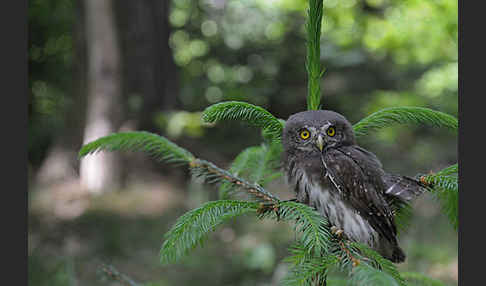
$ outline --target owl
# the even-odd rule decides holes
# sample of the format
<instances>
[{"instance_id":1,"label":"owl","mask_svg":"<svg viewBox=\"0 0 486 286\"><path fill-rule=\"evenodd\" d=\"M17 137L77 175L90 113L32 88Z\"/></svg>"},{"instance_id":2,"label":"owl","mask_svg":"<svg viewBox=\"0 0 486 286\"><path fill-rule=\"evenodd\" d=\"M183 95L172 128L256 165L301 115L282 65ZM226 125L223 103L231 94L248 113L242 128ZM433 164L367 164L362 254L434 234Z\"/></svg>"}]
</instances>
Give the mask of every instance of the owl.
<instances>
[{"instance_id":1,"label":"owl","mask_svg":"<svg viewBox=\"0 0 486 286\"><path fill-rule=\"evenodd\" d=\"M326 110L315 110L301 112L290 116L285 125L282 136L283 151L282 160L287 182L295 192L297 200L314 208L329 221L332 226L351 240L365 244L378 252L384 257L396 263L405 261L405 255L397 241L397 231L394 219L394 207L398 201L406 203L423 192L423 187L420 182L408 177L389 174L384 171L378 158L372 153L357 145L352 126L345 117L335 112Z\"/></svg>"}]
</instances>

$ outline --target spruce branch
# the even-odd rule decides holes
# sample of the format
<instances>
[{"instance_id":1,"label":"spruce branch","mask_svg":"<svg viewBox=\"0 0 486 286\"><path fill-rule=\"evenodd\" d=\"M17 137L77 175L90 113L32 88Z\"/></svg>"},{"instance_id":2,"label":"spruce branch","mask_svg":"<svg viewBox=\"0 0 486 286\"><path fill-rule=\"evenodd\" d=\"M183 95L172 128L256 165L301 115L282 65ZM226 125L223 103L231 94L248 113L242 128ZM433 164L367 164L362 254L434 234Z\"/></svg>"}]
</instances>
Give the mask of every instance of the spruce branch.
<instances>
[{"instance_id":1,"label":"spruce branch","mask_svg":"<svg viewBox=\"0 0 486 286\"><path fill-rule=\"evenodd\" d=\"M359 266L354 267L350 273L351 278L349 279L350 285L363 286L367 286L371 285L378 286L399 286L404 285L397 281L389 274L373 267L368 264L363 262L358 265Z\"/></svg>"},{"instance_id":2,"label":"spruce branch","mask_svg":"<svg viewBox=\"0 0 486 286\"><path fill-rule=\"evenodd\" d=\"M137 283L125 274L119 272L114 266L106 264L102 264L99 269L103 277L107 278L113 281L117 281L123 285L130 286L137 286L141 285Z\"/></svg>"},{"instance_id":3,"label":"spruce branch","mask_svg":"<svg viewBox=\"0 0 486 286\"><path fill-rule=\"evenodd\" d=\"M209 123L213 123L228 120L237 120L246 122L250 125L262 128L265 135L271 138L272 141L280 141L283 128L282 122L265 109L245 102L233 101L226 101L228 102L223 102L212 105L206 108L202 116L202 120Z\"/></svg>"},{"instance_id":4,"label":"spruce branch","mask_svg":"<svg viewBox=\"0 0 486 286\"><path fill-rule=\"evenodd\" d=\"M351 250L348 246L348 241L339 239L338 242L337 242L340 248L340 249L345 255L348 259L342 260L343 261L351 261L351 264L353 268L357 266L361 263L361 261L353 255ZM339 257L343 258L344 256L342 255Z\"/></svg>"},{"instance_id":5,"label":"spruce branch","mask_svg":"<svg viewBox=\"0 0 486 286\"><path fill-rule=\"evenodd\" d=\"M431 189L437 188L449 190L458 190L458 164L456 163L439 171L435 173L431 173L427 175L423 175L419 176L419 180L422 184Z\"/></svg>"},{"instance_id":6,"label":"spruce branch","mask_svg":"<svg viewBox=\"0 0 486 286\"><path fill-rule=\"evenodd\" d=\"M218 167L212 163L201 159L196 159L190 163L191 172L197 177L203 177L207 182L212 183L216 183L226 181L232 184L236 187L244 190L250 195L260 201L266 201L272 203L278 202L279 200L277 196L265 190L263 187L256 183L251 183L246 180L236 176L225 170Z\"/></svg>"},{"instance_id":7,"label":"spruce branch","mask_svg":"<svg viewBox=\"0 0 486 286\"><path fill-rule=\"evenodd\" d=\"M209 232L214 230L217 226L234 217L251 212L256 212L259 203L228 200L219 200L205 203L200 207L186 213L178 219L174 225L165 235L165 240L161 248L160 254L161 258L161 263L166 264L177 262L181 258L188 254L187 253L198 245L202 244Z\"/></svg>"},{"instance_id":8,"label":"spruce branch","mask_svg":"<svg viewBox=\"0 0 486 286\"><path fill-rule=\"evenodd\" d=\"M143 131L137 131L133 132L128 132L114 133L100 138L84 145L79 152L79 158L102 151L139 151L147 153L152 157L159 161L162 161L178 163L188 163L194 160L195 158L190 152L178 146L164 137L151 133Z\"/></svg>"},{"instance_id":9,"label":"spruce branch","mask_svg":"<svg viewBox=\"0 0 486 286\"><path fill-rule=\"evenodd\" d=\"M307 110L316 110L320 109L321 103L320 104L321 97L320 80L324 72L321 68L320 61L320 45L321 27L323 12L323 0L309 0L308 17L306 24L307 36L307 43L306 68L308 76L308 83L307 106Z\"/></svg>"},{"instance_id":10,"label":"spruce branch","mask_svg":"<svg viewBox=\"0 0 486 286\"><path fill-rule=\"evenodd\" d=\"M354 242L350 242L350 247L355 249L370 265L377 269L385 272L392 277L397 281L399 285L405 285L405 280L400 274L398 270L394 264L390 260L386 259L374 250L366 245L360 243Z\"/></svg>"},{"instance_id":11,"label":"spruce branch","mask_svg":"<svg viewBox=\"0 0 486 286\"><path fill-rule=\"evenodd\" d=\"M458 217L458 207L459 193L457 189L444 189L434 192L436 198L440 201L443 212L447 215L452 226L457 230L459 222Z\"/></svg>"},{"instance_id":12,"label":"spruce branch","mask_svg":"<svg viewBox=\"0 0 486 286\"><path fill-rule=\"evenodd\" d=\"M269 218L286 221L294 221L294 229L296 233L301 233L299 242L306 250L309 255L320 255L328 252L330 245L331 234L329 230L329 226L328 222L325 218L312 208L304 204L291 201L282 201L269 206L261 206L259 209L259 214L261 218Z\"/></svg>"},{"instance_id":13,"label":"spruce branch","mask_svg":"<svg viewBox=\"0 0 486 286\"><path fill-rule=\"evenodd\" d=\"M302 245L296 244L289 249L292 255L284 259L284 262L291 263L293 266L283 281L283 285L300 285L304 286L325 285L326 280L329 269L334 265L338 263L338 257L331 254L323 257L309 256L305 248Z\"/></svg>"},{"instance_id":14,"label":"spruce branch","mask_svg":"<svg viewBox=\"0 0 486 286\"><path fill-rule=\"evenodd\" d=\"M429 175L420 177L420 181L427 186L433 189L441 189L453 191L457 191L458 189L458 179L457 175L441 175L435 174L433 175Z\"/></svg>"},{"instance_id":15,"label":"spruce branch","mask_svg":"<svg viewBox=\"0 0 486 286\"><path fill-rule=\"evenodd\" d=\"M458 165L457 163L452 165L448 167L447 167L440 171L435 174L439 175L443 175L444 176L456 174L457 176L458 172Z\"/></svg>"},{"instance_id":16,"label":"spruce branch","mask_svg":"<svg viewBox=\"0 0 486 286\"><path fill-rule=\"evenodd\" d=\"M410 220L413 214L412 210L412 206L407 202L405 202L399 199L397 199L392 202L391 207L392 205L392 212L394 216L394 221L397 228L398 234L407 229L410 224Z\"/></svg>"},{"instance_id":17,"label":"spruce branch","mask_svg":"<svg viewBox=\"0 0 486 286\"><path fill-rule=\"evenodd\" d=\"M233 161L228 171L237 176L244 177L249 169L246 167L250 164L249 161L257 161L261 156L261 146L252 146L254 147L249 147L239 153L237 157ZM228 181L226 181L221 183L219 190L220 199L229 199L232 191L234 190L234 184Z\"/></svg>"},{"instance_id":18,"label":"spruce branch","mask_svg":"<svg viewBox=\"0 0 486 286\"><path fill-rule=\"evenodd\" d=\"M410 282L414 284L412 285L423 286L444 286L445 284L438 280L434 279L428 277L423 274L415 272L402 272L401 275L407 282Z\"/></svg>"},{"instance_id":19,"label":"spruce branch","mask_svg":"<svg viewBox=\"0 0 486 286\"><path fill-rule=\"evenodd\" d=\"M282 145L279 143L265 143L259 146L249 147L243 151L235 158L230 167L229 170L232 174L256 183L264 187L269 182L282 175L279 169L280 165L280 155L282 151ZM220 196L223 200L229 198L234 192L234 185L227 181L222 183L220 187Z\"/></svg>"},{"instance_id":20,"label":"spruce branch","mask_svg":"<svg viewBox=\"0 0 486 286\"><path fill-rule=\"evenodd\" d=\"M454 228L457 229L459 221L458 220L458 203L459 197L458 174L458 165L454 164L434 174L424 175L419 177L420 182L425 185L440 202L443 210L449 219Z\"/></svg>"},{"instance_id":21,"label":"spruce branch","mask_svg":"<svg viewBox=\"0 0 486 286\"><path fill-rule=\"evenodd\" d=\"M362 136L367 134L371 131L389 126L393 124L425 124L437 127L442 127L457 132L458 124L457 118L445 113L427 108L419 107L393 107L389 108L386 108L371 114L361 120L353 126L356 136Z\"/></svg>"},{"instance_id":22,"label":"spruce branch","mask_svg":"<svg viewBox=\"0 0 486 286\"><path fill-rule=\"evenodd\" d=\"M226 181L234 185L239 189L243 189L248 193L259 200L271 202L275 202L279 200L276 196L267 191L257 183L251 183L234 175L227 171L218 167L210 162L197 158L188 151L178 146L164 137L151 133L142 131L136 132L127 132L115 133L98 139L83 146L79 153L79 158L101 151L141 151L147 153L152 157L159 161L165 161L171 163L176 163L187 164L193 173L199 177L204 177L207 182L219 182Z\"/></svg>"}]
</instances>

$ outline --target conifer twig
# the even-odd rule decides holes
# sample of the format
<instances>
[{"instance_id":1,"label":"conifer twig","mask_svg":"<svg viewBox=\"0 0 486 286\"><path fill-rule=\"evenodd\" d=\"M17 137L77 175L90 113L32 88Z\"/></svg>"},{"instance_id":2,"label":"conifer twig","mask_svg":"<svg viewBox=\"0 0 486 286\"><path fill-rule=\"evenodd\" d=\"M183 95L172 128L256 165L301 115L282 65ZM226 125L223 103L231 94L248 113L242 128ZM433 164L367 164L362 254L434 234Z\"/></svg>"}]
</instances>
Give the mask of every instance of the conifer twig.
<instances>
[{"instance_id":1,"label":"conifer twig","mask_svg":"<svg viewBox=\"0 0 486 286\"><path fill-rule=\"evenodd\" d=\"M321 68L320 61L320 47L321 25L323 13L323 0L309 0L308 19L306 24L307 34L307 46L306 67L308 75L308 83L307 106L307 110L318 110L321 105L320 101L321 97L320 80L324 72Z\"/></svg>"},{"instance_id":2,"label":"conifer twig","mask_svg":"<svg viewBox=\"0 0 486 286\"><path fill-rule=\"evenodd\" d=\"M122 285L131 286L139 286L141 285L135 282L125 274L119 272L114 266L105 264L102 264L100 268L102 274L106 277L110 278L111 280L120 282Z\"/></svg>"},{"instance_id":3,"label":"conifer twig","mask_svg":"<svg viewBox=\"0 0 486 286\"><path fill-rule=\"evenodd\" d=\"M267 191L257 183L251 183L243 179L236 176L225 170L218 167L214 164L208 161L200 159L195 159L189 163L189 167L194 171L197 176L201 176L205 177L210 180L224 180L229 182L245 190L250 194L264 201L272 203L276 203L280 201L278 197Z\"/></svg>"},{"instance_id":4,"label":"conifer twig","mask_svg":"<svg viewBox=\"0 0 486 286\"><path fill-rule=\"evenodd\" d=\"M196 158L193 154L162 136L144 131L128 132L115 133L102 137L83 146L79 153L79 158L101 151L141 151L147 153L159 161L163 161L188 165L195 175L204 177L208 181L218 181L225 180L247 191L248 193L261 200L269 202L278 202L279 198L270 193L257 183L251 183L225 170L220 168L208 161Z\"/></svg>"},{"instance_id":5,"label":"conifer twig","mask_svg":"<svg viewBox=\"0 0 486 286\"><path fill-rule=\"evenodd\" d=\"M356 258L352 255L350 250L348 249L343 241L344 240L339 240L339 243L338 243L342 251L343 250L346 254L349 258L350 258L352 262L352 266L355 267L359 265L360 264L360 260Z\"/></svg>"}]
</instances>

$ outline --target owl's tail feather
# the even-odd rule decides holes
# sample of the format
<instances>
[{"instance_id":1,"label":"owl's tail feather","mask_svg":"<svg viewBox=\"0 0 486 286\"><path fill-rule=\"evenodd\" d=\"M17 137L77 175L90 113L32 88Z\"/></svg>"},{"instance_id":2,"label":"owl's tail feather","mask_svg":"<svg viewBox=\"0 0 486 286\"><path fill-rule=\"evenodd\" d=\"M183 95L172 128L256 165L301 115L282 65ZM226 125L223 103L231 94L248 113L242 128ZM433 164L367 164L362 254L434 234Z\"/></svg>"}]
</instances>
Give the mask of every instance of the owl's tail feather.
<instances>
[{"instance_id":1,"label":"owl's tail feather","mask_svg":"<svg viewBox=\"0 0 486 286\"><path fill-rule=\"evenodd\" d=\"M406 202L408 202L422 194L426 189L424 184L419 181L409 177L389 174L385 174L385 179L386 189L385 194L396 197Z\"/></svg>"},{"instance_id":2,"label":"owl's tail feather","mask_svg":"<svg viewBox=\"0 0 486 286\"><path fill-rule=\"evenodd\" d=\"M390 260L395 263L400 263L405 261L406 256L402 249L397 245L394 250L392 256Z\"/></svg>"},{"instance_id":3,"label":"owl's tail feather","mask_svg":"<svg viewBox=\"0 0 486 286\"><path fill-rule=\"evenodd\" d=\"M406 256L402 249L401 249L396 240L392 241L390 241L384 237L380 239L380 243L379 244L375 250L381 255L385 258L395 263L400 263L405 261Z\"/></svg>"}]
</instances>

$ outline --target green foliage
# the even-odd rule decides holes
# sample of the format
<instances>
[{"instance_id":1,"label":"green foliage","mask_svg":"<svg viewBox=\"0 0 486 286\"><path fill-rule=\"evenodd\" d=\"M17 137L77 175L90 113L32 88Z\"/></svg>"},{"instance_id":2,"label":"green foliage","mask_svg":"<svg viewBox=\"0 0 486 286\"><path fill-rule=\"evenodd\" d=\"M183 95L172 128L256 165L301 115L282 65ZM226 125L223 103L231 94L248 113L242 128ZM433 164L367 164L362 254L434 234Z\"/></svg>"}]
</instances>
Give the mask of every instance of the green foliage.
<instances>
[{"instance_id":1,"label":"green foliage","mask_svg":"<svg viewBox=\"0 0 486 286\"><path fill-rule=\"evenodd\" d=\"M119 272L114 266L105 264L102 264L99 270L100 273L103 280L114 281L121 283L122 285L135 286L139 286L141 285L137 283L131 279L131 278L124 274Z\"/></svg>"},{"instance_id":2,"label":"green foliage","mask_svg":"<svg viewBox=\"0 0 486 286\"><path fill-rule=\"evenodd\" d=\"M394 124L425 124L449 129L456 132L458 127L458 122L456 118L445 113L422 107L393 107L391 108L386 108L376 112L364 118L353 126L356 135L359 136L365 135L373 130L390 126Z\"/></svg>"},{"instance_id":3,"label":"green foliage","mask_svg":"<svg viewBox=\"0 0 486 286\"><path fill-rule=\"evenodd\" d=\"M350 272L352 285L405 285L405 280L399 273L394 264L366 246L358 243L337 240L331 236L327 220L307 205L290 201L281 201L261 186L276 174L281 146L280 142L271 141L258 146L248 148L236 157L229 171L224 170L207 161L195 158L192 154L160 136L145 132L129 132L112 134L85 145L80 152L80 157L103 150L110 151L120 150L145 152L159 160L188 163L189 167L195 176L203 176L207 182L222 183L220 189L223 197L227 197L239 189L243 189L256 198L270 203L264 204L231 200L222 200L210 202L181 216L165 237L161 250L161 262L165 264L178 261L198 245L202 244L210 231L227 220L246 213L255 212L261 218L268 218L280 221L289 221L294 223L296 233L300 233L297 243L290 249L291 255L286 261L292 263L293 267L284 281L286 285L313 285L317 282L321 283L327 279L329 269L336 267ZM436 173L422 177L421 181L431 189L445 205L445 209L453 222L457 226L457 176L458 166L455 164ZM396 205L396 223L400 226L410 213L409 205ZM208 112L218 118L225 118L224 112L232 108L227 104L221 113ZM377 117L371 117L367 124L372 127Z\"/></svg>"},{"instance_id":4,"label":"green foliage","mask_svg":"<svg viewBox=\"0 0 486 286\"><path fill-rule=\"evenodd\" d=\"M378 286L398 286L403 285L396 281L392 276L385 272L379 270L365 263L361 263L361 264L357 266L351 271L350 276L351 274L350 281L350 285L363 286L373 285Z\"/></svg>"},{"instance_id":5,"label":"green foliage","mask_svg":"<svg viewBox=\"0 0 486 286\"><path fill-rule=\"evenodd\" d=\"M306 67L308 75L308 85L307 108L309 110L316 110L320 109L321 92L320 87L320 80L324 70L321 71L320 58L320 45L321 27L323 11L323 0L309 0L308 19L306 24L307 36L307 48Z\"/></svg>"},{"instance_id":6,"label":"green foliage","mask_svg":"<svg viewBox=\"0 0 486 286\"><path fill-rule=\"evenodd\" d=\"M257 183L264 187L267 183L281 176L281 172L277 169L280 167L280 155L282 147L281 143L275 143L271 144L263 144L260 146L256 146L250 147L242 151L234 160L229 170L233 174L240 177L245 178L251 182ZM234 185L229 182L222 182L220 189L220 197L224 199L229 197L234 189Z\"/></svg>"},{"instance_id":7,"label":"green foliage","mask_svg":"<svg viewBox=\"0 0 486 286\"><path fill-rule=\"evenodd\" d=\"M367 246L332 236L330 232L330 226L324 217L307 205L289 201L282 201L262 187L267 183L279 175L277 162L282 148L280 140L284 123L263 108L242 101L228 101L208 106L201 117L205 122L214 123L226 120L237 120L261 128L264 141L262 145L247 148L236 157L228 171L220 168L210 162L196 158L190 153L160 136L144 132L119 133L101 138L84 146L79 153L81 157L100 150L113 151L117 150L146 152L159 160L173 161L187 163L194 176L202 176L208 183L221 183L220 190L221 197L226 199L236 190L242 190L267 204L243 201L223 200L209 202L181 216L166 235L160 253L162 263L166 264L178 261L198 245L202 245L210 231L231 218L248 213L257 213L259 218L267 218L279 221L293 222L295 232L300 234L296 243L288 250L291 254L285 261L292 264L292 268L285 280L285 285L310 285L325 283L330 269L335 268L350 274L350 285L404 285L408 281L415 280L428 281L416 275L402 276L393 263L383 257ZM383 109L370 115L353 125L357 136L365 135L374 130L397 124L425 124L457 131L458 123L456 118L445 113L422 107L395 107ZM307 49L306 66L308 77L307 109L314 110L321 108L320 79L323 73L320 64L320 41L323 1L309 0L308 20L306 25L307 37ZM453 224L457 227L457 164L432 175L424 176L423 180L441 200ZM208 78L217 85L225 79L225 69L222 64L214 63L208 67ZM410 211L409 205L395 205L397 225L402 225ZM177 25L184 26L185 20L180 12L170 20ZM180 65L187 65L192 59L184 60L184 55L179 54L175 59ZM214 32L214 25L206 22L206 28L202 27L208 35ZM179 33L180 42L188 41L184 35ZM194 50L205 45L199 43Z\"/></svg>"},{"instance_id":8,"label":"green foliage","mask_svg":"<svg viewBox=\"0 0 486 286\"><path fill-rule=\"evenodd\" d=\"M79 157L81 157L101 151L141 151L147 153L158 161L162 161L180 163L189 163L195 159L193 155L188 151L180 147L163 137L152 133L141 131L129 132L115 133L98 139L83 146L79 153Z\"/></svg>"},{"instance_id":9,"label":"green foliage","mask_svg":"<svg viewBox=\"0 0 486 286\"><path fill-rule=\"evenodd\" d=\"M296 233L302 233L299 242L306 250L309 255L315 254L319 255L323 252L327 252L330 246L329 243L331 237L327 220L311 207L300 203L290 201L278 202L275 206L279 210L275 212L271 208L270 211L261 212L260 217L270 218L287 221L293 221L294 223Z\"/></svg>"},{"instance_id":10,"label":"green foliage","mask_svg":"<svg viewBox=\"0 0 486 286\"><path fill-rule=\"evenodd\" d=\"M457 175L442 175L434 174L436 175L431 175L425 176L423 180L428 184L429 184L435 188L441 189L449 191L457 191L458 189L458 180Z\"/></svg>"},{"instance_id":11,"label":"green foliage","mask_svg":"<svg viewBox=\"0 0 486 286\"><path fill-rule=\"evenodd\" d=\"M456 174L457 176L458 170L458 165L457 163L445 168L437 173L437 175L441 175L444 176Z\"/></svg>"},{"instance_id":12,"label":"green foliage","mask_svg":"<svg viewBox=\"0 0 486 286\"><path fill-rule=\"evenodd\" d=\"M337 264L339 260L337 256L333 255L327 255L323 257L308 257L303 246L296 245L289 249L293 255L284 260L295 265L290 271L283 281L283 285L322 285L325 280L326 280L328 271L331 265Z\"/></svg>"},{"instance_id":13,"label":"green foliage","mask_svg":"<svg viewBox=\"0 0 486 286\"><path fill-rule=\"evenodd\" d=\"M363 256L370 260L369 264L376 268L381 270L389 275L400 285L405 285L405 281L401 276L395 265L389 260L384 258L374 250L363 244L354 242L350 242L350 246L356 249Z\"/></svg>"},{"instance_id":14,"label":"green foliage","mask_svg":"<svg viewBox=\"0 0 486 286\"><path fill-rule=\"evenodd\" d=\"M234 217L250 212L254 212L258 209L258 204L249 202L226 200L219 200L206 203L200 207L190 211L185 214L178 219L173 227L166 233L164 242L160 252L161 258L161 262L165 264L172 263L177 261L198 245L203 243L209 232L214 230L220 224Z\"/></svg>"},{"instance_id":15,"label":"green foliage","mask_svg":"<svg viewBox=\"0 0 486 286\"><path fill-rule=\"evenodd\" d=\"M428 185L432 192L441 203L444 213L448 216L449 220L456 230L458 226L458 203L459 197L458 174L458 164L454 164L434 174L422 176L422 181Z\"/></svg>"},{"instance_id":16,"label":"green foliage","mask_svg":"<svg viewBox=\"0 0 486 286\"><path fill-rule=\"evenodd\" d=\"M279 200L278 197L267 191L261 186L257 183L251 183L246 180L234 175L227 171L218 167L212 163L205 160L197 159L190 163L191 173L196 177L202 177L206 182L211 183L217 183L228 182L233 185L234 190L243 190L257 201L277 202Z\"/></svg>"},{"instance_id":17,"label":"green foliage","mask_svg":"<svg viewBox=\"0 0 486 286\"><path fill-rule=\"evenodd\" d=\"M415 286L443 286L445 285L441 282L435 279L428 277L423 274L414 272L403 272L402 271L401 276L407 281L408 285Z\"/></svg>"},{"instance_id":18,"label":"green foliage","mask_svg":"<svg viewBox=\"0 0 486 286\"><path fill-rule=\"evenodd\" d=\"M283 127L282 123L278 119L265 109L245 102L230 101L228 102L224 102L212 105L205 109L203 113L202 119L206 122L214 123L215 122L227 120L235 120L242 121L254 126L262 128L267 136L269 136L274 140L278 141L280 139Z\"/></svg>"},{"instance_id":19,"label":"green foliage","mask_svg":"<svg viewBox=\"0 0 486 286\"><path fill-rule=\"evenodd\" d=\"M76 94L76 88L73 88L73 60L75 53L73 46L75 39L72 35L75 22L74 11L77 11L73 6L74 0L33 0L28 2L28 53L28 103L29 107L28 124L28 156L29 164L37 165L41 163L53 138L60 135L61 130L68 125L70 130L73 126L68 124L66 119L75 104L72 95Z\"/></svg>"},{"instance_id":20,"label":"green foliage","mask_svg":"<svg viewBox=\"0 0 486 286\"><path fill-rule=\"evenodd\" d=\"M394 221L396 225L398 233L399 234L408 228L412 214L412 208L410 204L402 201L400 200L396 200L392 206L392 207L394 211Z\"/></svg>"},{"instance_id":21,"label":"green foliage","mask_svg":"<svg viewBox=\"0 0 486 286\"><path fill-rule=\"evenodd\" d=\"M237 176L239 176L248 178L249 177L248 173L245 177L245 174L250 169L246 168L249 164L253 164L253 162L259 161L262 155L262 148L259 146L252 146L254 147L249 147L241 152L233 161L229 171ZM234 185L229 182L223 182L219 188L220 192L220 199L228 199L232 190L234 190Z\"/></svg>"},{"instance_id":22,"label":"green foliage","mask_svg":"<svg viewBox=\"0 0 486 286\"><path fill-rule=\"evenodd\" d=\"M36 248L33 253L29 253L28 260L28 285L49 285L56 286L73 285L75 280L74 265L73 259L66 257L54 257L48 260L40 256Z\"/></svg>"}]
</instances>

